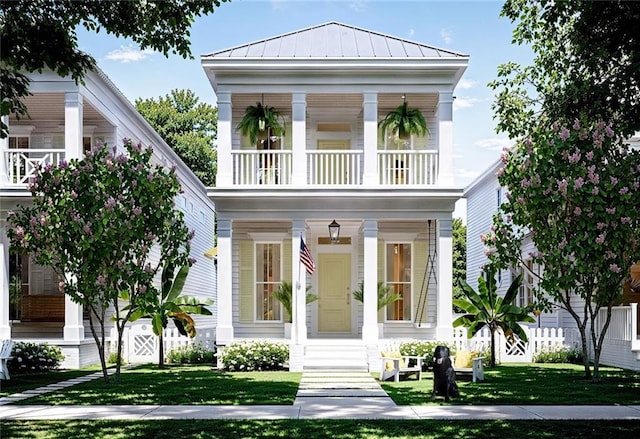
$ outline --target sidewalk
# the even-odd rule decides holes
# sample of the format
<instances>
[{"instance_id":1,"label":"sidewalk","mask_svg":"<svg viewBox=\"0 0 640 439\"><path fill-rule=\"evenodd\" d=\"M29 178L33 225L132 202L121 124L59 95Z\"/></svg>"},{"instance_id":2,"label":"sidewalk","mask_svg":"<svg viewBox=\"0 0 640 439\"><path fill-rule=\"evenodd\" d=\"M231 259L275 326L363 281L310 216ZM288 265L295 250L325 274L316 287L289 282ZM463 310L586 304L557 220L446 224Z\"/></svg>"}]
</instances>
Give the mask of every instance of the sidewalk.
<instances>
[{"instance_id":1,"label":"sidewalk","mask_svg":"<svg viewBox=\"0 0 640 439\"><path fill-rule=\"evenodd\" d=\"M322 374L305 372L294 405L244 405L240 406L218 405L102 405L80 406L12 405L16 402L101 377L99 372L6 397L0 399L0 419L59 420L86 419L149 420L170 419L262 419L267 420L288 419L427 419L466 420L470 419L493 420L640 420L640 405L624 406L467 406L456 405L397 406L380 387L369 373L367 378L357 374L331 371Z\"/></svg>"}]
</instances>

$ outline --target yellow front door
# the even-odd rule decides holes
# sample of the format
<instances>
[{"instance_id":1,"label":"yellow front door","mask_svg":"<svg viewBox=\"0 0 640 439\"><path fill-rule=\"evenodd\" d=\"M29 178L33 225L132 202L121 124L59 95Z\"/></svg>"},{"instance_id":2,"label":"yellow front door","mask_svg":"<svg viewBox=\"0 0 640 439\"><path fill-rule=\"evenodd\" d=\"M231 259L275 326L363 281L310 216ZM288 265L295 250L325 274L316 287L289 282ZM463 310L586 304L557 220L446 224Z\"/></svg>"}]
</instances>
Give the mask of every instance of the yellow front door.
<instances>
[{"instance_id":1,"label":"yellow front door","mask_svg":"<svg viewBox=\"0 0 640 439\"><path fill-rule=\"evenodd\" d=\"M351 304L352 300L350 287L351 273L351 258L350 254L319 254L319 294L318 303L319 315L318 332L351 332Z\"/></svg>"}]
</instances>

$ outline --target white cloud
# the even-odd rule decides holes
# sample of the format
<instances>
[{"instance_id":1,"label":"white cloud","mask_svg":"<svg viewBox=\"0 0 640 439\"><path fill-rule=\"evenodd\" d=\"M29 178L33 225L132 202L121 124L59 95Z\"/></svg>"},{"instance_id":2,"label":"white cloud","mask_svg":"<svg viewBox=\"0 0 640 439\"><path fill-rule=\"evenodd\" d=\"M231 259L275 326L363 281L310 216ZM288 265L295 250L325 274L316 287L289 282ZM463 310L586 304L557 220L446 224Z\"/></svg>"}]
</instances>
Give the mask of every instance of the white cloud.
<instances>
[{"instance_id":1,"label":"white cloud","mask_svg":"<svg viewBox=\"0 0 640 439\"><path fill-rule=\"evenodd\" d=\"M473 88L477 86L478 82L472 79L462 78L458 83L456 87L458 89L469 89Z\"/></svg>"},{"instance_id":2,"label":"white cloud","mask_svg":"<svg viewBox=\"0 0 640 439\"><path fill-rule=\"evenodd\" d=\"M410 29L408 33L409 38L410 37L414 36L415 32L414 29Z\"/></svg>"},{"instance_id":3,"label":"white cloud","mask_svg":"<svg viewBox=\"0 0 640 439\"><path fill-rule=\"evenodd\" d=\"M453 105L453 110L458 110L473 107L477 103L482 101L482 99L465 96L456 96Z\"/></svg>"},{"instance_id":4,"label":"white cloud","mask_svg":"<svg viewBox=\"0 0 640 439\"><path fill-rule=\"evenodd\" d=\"M452 43L453 41L452 34L450 30L448 29L441 29L440 34L441 40L447 45Z\"/></svg>"},{"instance_id":5,"label":"white cloud","mask_svg":"<svg viewBox=\"0 0 640 439\"><path fill-rule=\"evenodd\" d=\"M110 52L105 56L106 59L123 63L135 62L143 60L147 58L154 53L153 50L149 49L142 50L135 48L131 45L127 46L121 46L120 49L117 49Z\"/></svg>"},{"instance_id":6,"label":"white cloud","mask_svg":"<svg viewBox=\"0 0 640 439\"><path fill-rule=\"evenodd\" d=\"M357 0L350 3L349 7L357 13L362 12L366 10L366 5L364 0Z\"/></svg>"},{"instance_id":7,"label":"white cloud","mask_svg":"<svg viewBox=\"0 0 640 439\"><path fill-rule=\"evenodd\" d=\"M505 147L509 147L514 143L509 138L503 137L501 138L497 137L492 138L487 138L479 140L473 143L473 145L491 151L502 151Z\"/></svg>"}]
</instances>

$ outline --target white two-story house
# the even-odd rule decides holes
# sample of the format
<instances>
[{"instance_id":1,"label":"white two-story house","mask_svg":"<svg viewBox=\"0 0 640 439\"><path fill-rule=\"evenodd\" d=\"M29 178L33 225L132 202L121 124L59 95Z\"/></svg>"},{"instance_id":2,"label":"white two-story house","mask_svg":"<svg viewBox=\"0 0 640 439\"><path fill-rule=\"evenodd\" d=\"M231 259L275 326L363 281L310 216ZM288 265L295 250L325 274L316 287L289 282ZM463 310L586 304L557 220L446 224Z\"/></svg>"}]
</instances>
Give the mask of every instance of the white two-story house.
<instances>
[{"instance_id":1,"label":"white two-story house","mask_svg":"<svg viewBox=\"0 0 640 439\"><path fill-rule=\"evenodd\" d=\"M218 164L217 187L207 189L216 206L218 263L217 342L222 345L244 338L283 338L288 317L271 293L284 281L293 283L294 300L290 340L293 345L303 345L312 339L337 338L361 340L364 345L378 343L380 322L385 338L445 339L452 337L452 212L463 191L453 181L453 93L470 60L466 55L335 22L331 22L203 55L200 60L218 99ZM248 106L258 103L276 108L284 117L285 133L253 143L236 128ZM429 135L402 140L378 128L379 121L405 101L422 111L428 123ZM377 310L377 283L381 282L402 297L399 301ZM300 262L301 238L309 249L316 268L311 275ZM364 279L364 303L355 301L352 293ZM303 292L308 288L319 300L306 305ZM329 224L339 225L339 239L329 237Z\"/></svg>"},{"instance_id":2,"label":"white two-story house","mask_svg":"<svg viewBox=\"0 0 640 439\"><path fill-rule=\"evenodd\" d=\"M24 101L30 115L17 120L13 116L5 118L10 130L8 138L0 140L0 339L19 341L44 342L61 347L65 358L63 367L80 367L99 362L95 344L90 332L86 312L58 290L58 278L51 268L38 265L27 255L11 251L7 233L7 213L20 205L28 205L31 199L28 184L39 166L82 157L86 150L107 144L122 149L123 138L128 138L154 148L153 161L168 166L176 164L184 192L175 200L177 208L183 211L188 227L196 232L192 245L191 255L198 260L190 271L184 294L215 299L215 288L211 287L215 271L214 261L203 254L214 246L214 209L204 186L142 117L109 79L100 70L86 73L85 84L79 84L69 77L63 78L51 72L31 75L30 95ZM198 331L214 330L216 315L210 317L198 316Z\"/></svg>"}]
</instances>

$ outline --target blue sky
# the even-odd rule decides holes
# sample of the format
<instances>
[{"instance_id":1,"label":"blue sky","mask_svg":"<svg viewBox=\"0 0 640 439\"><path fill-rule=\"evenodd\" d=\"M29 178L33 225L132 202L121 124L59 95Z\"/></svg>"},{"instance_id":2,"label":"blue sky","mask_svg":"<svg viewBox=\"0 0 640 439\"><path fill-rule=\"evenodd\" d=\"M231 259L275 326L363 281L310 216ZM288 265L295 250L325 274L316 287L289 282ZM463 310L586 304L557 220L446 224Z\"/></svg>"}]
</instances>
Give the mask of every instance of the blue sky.
<instances>
[{"instance_id":1,"label":"blue sky","mask_svg":"<svg viewBox=\"0 0 640 439\"><path fill-rule=\"evenodd\" d=\"M498 64L511 61L530 65L533 56L528 48L511 44L513 25L508 19L499 17L502 1L458 1L330 0L320 1L298 0L237 0L222 5L211 15L197 19L191 29L191 47L195 60L184 60L176 55L166 59L162 54L141 50L129 40L116 38L103 32L98 34L79 31L79 47L95 57L99 66L131 101L140 98L155 98L166 95L173 89L192 89L203 102L215 104L215 96L200 64L201 55L326 22L335 21L470 55L469 66L455 92L454 116L455 180L457 185L466 186L498 158L503 147L509 143L504 134L496 134L491 107L494 93L486 84L495 78Z\"/></svg>"}]
</instances>

